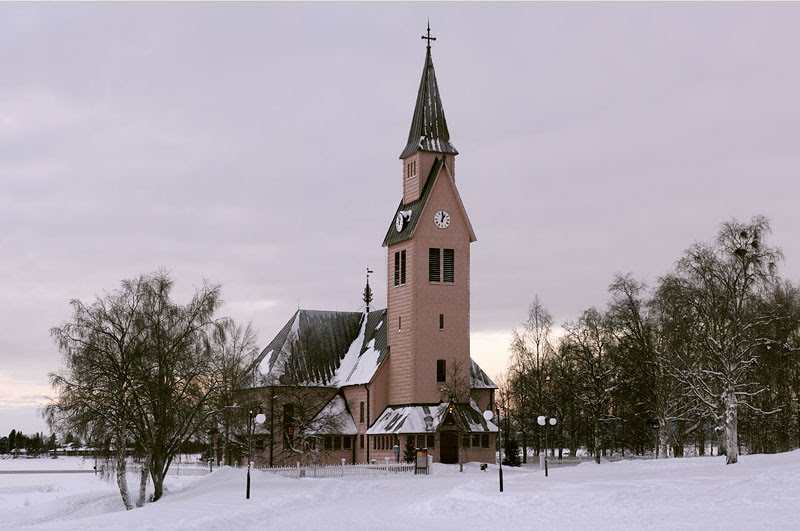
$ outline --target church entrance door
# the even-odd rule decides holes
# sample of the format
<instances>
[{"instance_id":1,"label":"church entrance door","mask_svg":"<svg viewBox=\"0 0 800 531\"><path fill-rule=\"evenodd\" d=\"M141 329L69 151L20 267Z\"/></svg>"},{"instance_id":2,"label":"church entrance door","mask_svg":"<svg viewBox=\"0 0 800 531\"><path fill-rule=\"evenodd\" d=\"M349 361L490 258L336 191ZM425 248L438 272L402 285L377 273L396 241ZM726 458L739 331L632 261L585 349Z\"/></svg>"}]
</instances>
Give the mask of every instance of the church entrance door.
<instances>
[{"instance_id":1,"label":"church entrance door","mask_svg":"<svg viewBox=\"0 0 800 531\"><path fill-rule=\"evenodd\" d=\"M440 434L440 462L447 464L453 464L458 463L458 434L454 431L442 431Z\"/></svg>"}]
</instances>

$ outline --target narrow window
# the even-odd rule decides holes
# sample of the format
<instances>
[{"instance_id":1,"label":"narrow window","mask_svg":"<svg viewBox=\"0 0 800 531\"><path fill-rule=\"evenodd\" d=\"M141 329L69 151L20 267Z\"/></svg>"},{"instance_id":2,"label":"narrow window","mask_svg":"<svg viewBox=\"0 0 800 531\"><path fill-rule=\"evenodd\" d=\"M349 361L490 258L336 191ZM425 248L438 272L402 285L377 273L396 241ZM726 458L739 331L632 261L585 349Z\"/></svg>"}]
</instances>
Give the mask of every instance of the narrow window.
<instances>
[{"instance_id":1,"label":"narrow window","mask_svg":"<svg viewBox=\"0 0 800 531\"><path fill-rule=\"evenodd\" d=\"M427 435L427 447L430 448L435 448L435 436L431 434L432 435Z\"/></svg>"},{"instance_id":2,"label":"narrow window","mask_svg":"<svg viewBox=\"0 0 800 531\"><path fill-rule=\"evenodd\" d=\"M416 440L416 444L417 448L425 448L425 435L417 435Z\"/></svg>"},{"instance_id":3,"label":"narrow window","mask_svg":"<svg viewBox=\"0 0 800 531\"><path fill-rule=\"evenodd\" d=\"M440 249L436 248L429 248L429 282L441 282L441 256Z\"/></svg>"},{"instance_id":4,"label":"narrow window","mask_svg":"<svg viewBox=\"0 0 800 531\"><path fill-rule=\"evenodd\" d=\"M342 437L340 436L334 436L333 447L334 450L341 450L342 448Z\"/></svg>"},{"instance_id":5,"label":"narrow window","mask_svg":"<svg viewBox=\"0 0 800 531\"><path fill-rule=\"evenodd\" d=\"M394 286L399 286L400 282L400 253L395 251L394 260L395 264L394 269Z\"/></svg>"},{"instance_id":6,"label":"narrow window","mask_svg":"<svg viewBox=\"0 0 800 531\"><path fill-rule=\"evenodd\" d=\"M406 284L406 250L402 250L400 254L400 284L402 285Z\"/></svg>"},{"instance_id":7,"label":"narrow window","mask_svg":"<svg viewBox=\"0 0 800 531\"><path fill-rule=\"evenodd\" d=\"M446 382L446 360L440 358L437 362L437 382Z\"/></svg>"},{"instance_id":8,"label":"narrow window","mask_svg":"<svg viewBox=\"0 0 800 531\"><path fill-rule=\"evenodd\" d=\"M487 434L482 434L481 437L481 444L482 448L489 448L489 435Z\"/></svg>"},{"instance_id":9,"label":"narrow window","mask_svg":"<svg viewBox=\"0 0 800 531\"><path fill-rule=\"evenodd\" d=\"M462 438L462 447L467 448L471 447L470 446L470 442L471 438L469 434L465 434Z\"/></svg>"},{"instance_id":10,"label":"narrow window","mask_svg":"<svg viewBox=\"0 0 800 531\"><path fill-rule=\"evenodd\" d=\"M440 330L444 329L444 314L439 314L439 328Z\"/></svg>"},{"instance_id":11,"label":"narrow window","mask_svg":"<svg viewBox=\"0 0 800 531\"><path fill-rule=\"evenodd\" d=\"M333 440L332 436L326 436L325 439L325 449L327 450L331 450L333 447Z\"/></svg>"},{"instance_id":12,"label":"narrow window","mask_svg":"<svg viewBox=\"0 0 800 531\"><path fill-rule=\"evenodd\" d=\"M365 405L363 401L361 401L360 404L360 423L364 423L365 415Z\"/></svg>"},{"instance_id":13,"label":"narrow window","mask_svg":"<svg viewBox=\"0 0 800 531\"><path fill-rule=\"evenodd\" d=\"M294 422L294 408L293 404L284 404L283 409L283 424L285 427L292 426Z\"/></svg>"},{"instance_id":14,"label":"narrow window","mask_svg":"<svg viewBox=\"0 0 800 531\"><path fill-rule=\"evenodd\" d=\"M398 316L398 330L402 330L402 317L400 316Z\"/></svg>"},{"instance_id":15,"label":"narrow window","mask_svg":"<svg viewBox=\"0 0 800 531\"><path fill-rule=\"evenodd\" d=\"M472 447L477 449L480 445L480 434L476 434L478 433L472 435Z\"/></svg>"},{"instance_id":16,"label":"narrow window","mask_svg":"<svg viewBox=\"0 0 800 531\"><path fill-rule=\"evenodd\" d=\"M343 449L349 450L350 448L351 450L351 439L349 436L345 436L344 438L343 436Z\"/></svg>"},{"instance_id":17,"label":"narrow window","mask_svg":"<svg viewBox=\"0 0 800 531\"><path fill-rule=\"evenodd\" d=\"M445 283L454 283L454 249L443 249L443 258L444 266L443 279Z\"/></svg>"},{"instance_id":18,"label":"narrow window","mask_svg":"<svg viewBox=\"0 0 800 531\"><path fill-rule=\"evenodd\" d=\"M360 448L363 449L364 449L365 445L365 438L364 434L361 434L360 437Z\"/></svg>"}]
</instances>

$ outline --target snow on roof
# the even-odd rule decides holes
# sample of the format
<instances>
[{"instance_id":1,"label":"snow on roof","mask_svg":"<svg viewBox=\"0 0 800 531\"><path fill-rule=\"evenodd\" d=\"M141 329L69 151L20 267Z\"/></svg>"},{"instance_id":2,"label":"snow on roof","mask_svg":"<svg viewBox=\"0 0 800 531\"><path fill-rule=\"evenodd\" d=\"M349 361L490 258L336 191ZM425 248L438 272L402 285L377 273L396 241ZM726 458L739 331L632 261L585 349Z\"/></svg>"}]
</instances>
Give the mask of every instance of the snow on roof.
<instances>
[{"instance_id":1,"label":"snow on roof","mask_svg":"<svg viewBox=\"0 0 800 531\"><path fill-rule=\"evenodd\" d=\"M473 359L470 359L470 372L471 388L476 389L497 389L498 387L478 365Z\"/></svg>"},{"instance_id":2,"label":"snow on roof","mask_svg":"<svg viewBox=\"0 0 800 531\"><path fill-rule=\"evenodd\" d=\"M364 319L358 335L345 355L333 379L333 383L340 386L351 385L359 385L369 383L376 371L380 363L381 352L375 348L375 337L373 337L364 345L366 339L365 335L368 319ZM382 318L374 328L376 332L384 322Z\"/></svg>"},{"instance_id":3,"label":"snow on roof","mask_svg":"<svg viewBox=\"0 0 800 531\"><path fill-rule=\"evenodd\" d=\"M366 433L370 435L387 434L430 433L436 432L446 417L449 403L443 402L438 404L424 405L409 405L386 408ZM470 432L498 432L497 426L491 422L484 420L482 412L474 401L470 400L470 404L455 404L455 412L464 423L466 428Z\"/></svg>"},{"instance_id":4,"label":"snow on roof","mask_svg":"<svg viewBox=\"0 0 800 531\"><path fill-rule=\"evenodd\" d=\"M358 433L356 425L352 417L347 408L346 402L343 397L337 394L314 418L311 422L308 433L313 434L328 434L355 435Z\"/></svg>"}]
</instances>

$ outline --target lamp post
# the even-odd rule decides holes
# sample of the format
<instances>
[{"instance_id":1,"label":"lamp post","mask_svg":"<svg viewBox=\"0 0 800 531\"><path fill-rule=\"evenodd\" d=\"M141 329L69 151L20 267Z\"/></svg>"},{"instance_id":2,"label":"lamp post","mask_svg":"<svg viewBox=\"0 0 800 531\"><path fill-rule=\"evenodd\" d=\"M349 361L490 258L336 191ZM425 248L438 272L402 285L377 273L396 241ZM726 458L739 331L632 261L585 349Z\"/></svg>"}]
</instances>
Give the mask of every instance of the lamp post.
<instances>
[{"instance_id":1,"label":"lamp post","mask_svg":"<svg viewBox=\"0 0 800 531\"><path fill-rule=\"evenodd\" d=\"M546 416L542 415L537 418L537 422L540 426L544 426L545 439L544 458L544 463L545 477L548 477L547 450L548 448L547 439L547 425L555 426L557 422L556 418L552 417L548 419Z\"/></svg>"},{"instance_id":2,"label":"lamp post","mask_svg":"<svg viewBox=\"0 0 800 531\"><path fill-rule=\"evenodd\" d=\"M500 421L500 409L501 408L497 407L497 422L498 430L499 454L499 491L503 493L503 484L502 461L502 443L501 445L502 437L502 429ZM491 421L494 417L494 413L488 408L483 414L485 421Z\"/></svg>"},{"instance_id":3,"label":"lamp post","mask_svg":"<svg viewBox=\"0 0 800 531\"><path fill-rule=\"evenodd\" d=\"M248 418L248 453L247 476L246 499L250 499L250 490L251 480L250 475L252 456L252 434L256 423L257 424L263 424L267 418L263 413L254 414L252 410L250 410Z\"/></svg>"}]
</instances>

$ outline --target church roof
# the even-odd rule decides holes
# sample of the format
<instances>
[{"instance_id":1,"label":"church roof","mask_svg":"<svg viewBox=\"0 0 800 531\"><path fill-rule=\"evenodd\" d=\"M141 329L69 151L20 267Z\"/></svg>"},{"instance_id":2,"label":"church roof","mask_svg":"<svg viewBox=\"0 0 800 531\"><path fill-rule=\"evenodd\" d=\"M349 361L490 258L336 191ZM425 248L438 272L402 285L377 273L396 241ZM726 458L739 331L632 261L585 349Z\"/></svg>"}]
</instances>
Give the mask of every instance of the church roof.
<instances>
[{"instance_id":1,"label":"church roof","mask_svg":"<svg viewBox=\"0 0 800 531\"><path fill-rule=\"evenodd\" d=\"M339 387L369 383L377 370L388 354L387 342L386 309L372 311L367 315L361 312L302 310L297 311L259 355L254 364L256 386L263 380L273 381L279 385L297 385ZM475 362L471 359L470 376L472 388L492 389L497 387Z\"/></svg>"},{"instance_id":2,"label":"church roof","mask_svg":"<svg viewBox=\"0 0 800 531\"><path fill-rule=\"evenodd\" d=\"M476 389L498 389L498 387L478 365L474 360L470 359L470 372L471 388Z\"/></svg>"},{"instance_id":3,"label":"church roof","mask_svg":"<svg viewBox=\"0 0 800 531\"><path fill-rule=\"evenodd\" d=\"M451 143L431 56L430 45L427 49L425 63L419 88L413 117L407 144L400 156L401 159L417 151L423 151L456 154L459 153Z\"/></svg>"},{"instance_id":4,"label":"church roof","mask_svg":"<svg viewBox=\"0 0 800 531\"><path fill-rule=\"evenodd\" d=\"M313 435L335 434L348 435L356 435L358 431L354 420L348 409L345 399L341 395L337 394L322 409L312 420L309 425L307 432Z\"/></svg>"},{"instance_id":5,"label":"church roof","mask_svg":"<svg viewBox=\"0 0 800 531\"><path fill-rule=\"evenodd\" d=\"M366 316L360 312L298 310L261 353L255 362L255 368L262 377L284 385L317 385L335 387L368 383L388 352L384 322L386 310L373 311Z\"/></svg>"},{"instance_id":6,"label":"church roof","mask_svg":"<svg viewBox=\"0 0 800 531\"><path fill-rule=\"evenodd\" d=\"M411 238L437 177L443 164L441 158L436 158L432 166L422 191L418 199L405 205L402 199L392 219L382 246L385 247L405 240ZM400 212L403 212L406 217L406 222L402 231L398 232L395 227L395 219Z\"/></svg>"},{"instance_id":7,"label":"church roof","mask_svg":"<svg viewBox=\"0 0 800 531\"><path fill-rule=\"evenodd\" d=\"M446 401L439 404L390 406L385 409L366 433L370 435L387 434L432 433L437 431L446 417L448 404ZM497 432L498 428L494 423L485 420L481 411L474 401L470 400L470 404L455 404L455 414L458 415L464 426L469 432Z\"/></svg>"}]
</instances>

